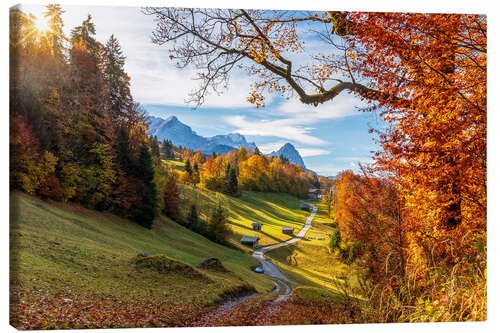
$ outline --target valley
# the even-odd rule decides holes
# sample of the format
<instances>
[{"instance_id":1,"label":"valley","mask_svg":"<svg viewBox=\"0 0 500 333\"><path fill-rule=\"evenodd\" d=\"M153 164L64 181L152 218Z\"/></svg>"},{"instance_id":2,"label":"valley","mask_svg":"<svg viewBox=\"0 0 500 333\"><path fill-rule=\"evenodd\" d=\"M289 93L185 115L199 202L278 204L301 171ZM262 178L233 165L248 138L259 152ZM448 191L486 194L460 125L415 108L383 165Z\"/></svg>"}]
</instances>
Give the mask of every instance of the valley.
<instances>
[{"instance_id":1,"label":"valley","mask_svg":"<svg viewBox=\"0 0 500 333\"><path fill-rule=\"evenodd\" d=\"M102 213L86 209L78 205L44 201L21 193L11 194L12 225L11 230L11 269L12 273L11 288L14 300L11 323L19 328L71 328L166 326L183 326L218 307L221 302L246 293L259 293L257 300L277 297L273 281L266 276L252 271L260 262L249 254L254 251L238 243L240 236L250 234L249 225L254 220L268 221L269 235L262 234L262 246L291 238L279 232L281 225L294 225L298 229L303 226L308 213L298 209L299 199L282 194L245 192L240 198L231 198L219 193L183 188L182 195L189 196L196 192L207 212L214 203L210 198L224 197L229 208L231 230L229 241L236 250L214 243L163 216L157 218L151 231L108 213ZM161 259L181 268L165 272L156 270L154 264L138 269L136 257L140 254L167 256ZM219 258L226 271L195 268L198 264L210 257ZM86 319L78 318L76 311L89 305L101 310L99 319L91 315ZM296 275L288 275L287 259L268 256L288 276L295 280ZM307 275L298 279L301 285L322 286ZM163 308L151 322L149 307ZM23 306L27 302L40 308L35 314ZM123 305L130 310L120 319L116 319L117 311L124 311ZM69 301L72 305L71 310L64 307ZM48 310L52 317L47 320ZM43 304L51 304L49 309Z\"/></svg>"}]
</instances>

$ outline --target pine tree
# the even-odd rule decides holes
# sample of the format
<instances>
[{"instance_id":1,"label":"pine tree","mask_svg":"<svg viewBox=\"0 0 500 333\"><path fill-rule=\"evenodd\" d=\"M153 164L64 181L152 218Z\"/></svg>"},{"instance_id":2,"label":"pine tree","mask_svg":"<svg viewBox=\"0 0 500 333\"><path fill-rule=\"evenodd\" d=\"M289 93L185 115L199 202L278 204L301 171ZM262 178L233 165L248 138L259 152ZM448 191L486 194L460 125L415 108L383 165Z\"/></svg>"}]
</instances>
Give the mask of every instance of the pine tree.
<instances>
[{"instance_id":1,"label":"pine tree","mask_svg":"<svg viewBox=\"0 0 500 333\"><path fill-rule=\"evenodd\" d=\"M161 150L165 156L166 159L172 159L174 156L173 151L173 147L172 143L168 140L164 139L162 144L162 148Z\"/></svg>"},{"instance_id":2,"label":"pine tree","mask_svg":"<svg viewBox=\"0 0 500 333\"><path fill-rule=\"evenodd\" d=\"M74 44L78 44L81 40L88 51L91 55L96 64L98 61L99 44L93 36L96 34L95 25L92 21L92 17L89 13L86 20L84 20L80 26L78 26L71 30L71 42Z\"/></svg>"},{"instance_id":3,"label":"pine tree","mask_svg":"<svg viewBox=\"0 0 500 333\"><path fill-rule=\"evenodd\" d=\"M259 155L261 155L261 153L257 146L256 145L254 152L254 154Z\"/></svg>"},{"instance_id":4,"label":"pine tree","mask_svg":"<svg viewBox=\"0 0 500 333\"><path fill-rule=\"evenodd\" d=\"M217 206L212 213L210 217L209 223L207 227L207 236L212 240L218 243L224 243L226 239L228 231L226 224L226 213L222 206L220 201Z\"/></svg>"},{"instance_id":5,"label":"pine tree","mask_svg":"<svg viewBox=\"0 0 500 333\"><path fill-rule=\"evenodd\" d=\"M147 145L145 142L140 150L139 159L135 169L136 176L140 182L140 201L136 203L134 218L136 222L145 227L151 229L154 221L156 208L157 194L155 183L153 182L154 178L154 171L152 159Z\"/></svg>"},{"instance_id":6,"label":"pine tree","mask_svg":"<svg viewBox=\"0 0 500 333\"><path fill-rule=\"evenodd\" d=\"M236 171L236 169L232 168L230 170L228 185L228 191L230 195L235 196L238 194L238 181Z\"/></svg>"},{"instance_id":7,"label":"pine tree","mask_svg":"<svg viewBox=\"0 0 500 333\"><path fill-rule=\"evenodd\" d=\"M133 166L131 158L130 145L128 129L125 125L121 125L119 129L117 140L117 146L116 150L117 154L117 159L120 166L126 175L128 175L132 172Z\"/></svg>"},{"instance_id":8,"label":"pine tree","mask_svg":"<svg viewBox=\"0 0 500 333\"><path fill-rule=\"evenodd\" d=\"M133 103L130 91L130 80L125 71L124 66L126 57L124 56L118 41L112 34L103 49L101 60L101 65L103 69L103 74L107 89L106 94L110 110L115 120L122 121L126 116L126 110L128 110L132 107Z\"/></svg>"},{"instance_id":9,"label":"pine tree","mask_svg":"<svg viewBox=\"0 0 500 333\"><path fill-rule=\"evenodd\" d=\"M191 166L190 160L188 159L185 164L185 171L189 173L189 175L192 175L193 171L193 170Z\"/></svg>"},{"instance_id":10,"label":"pine tree","mask_svg":"<svg viewBox=\"0 0 500 333\"><path fill-rule=\"evenodd\" d=\"M48 39L50 47L50 50L55 58L61 63L65 60L64 53L64 47L63 43L65 38L64 36L63 29L64 24L61 16L65 12L60 5L54 4L50 4L46 6L46 11L44 12L44 16L47 22L49 28Z\"/></svg>"},{"instance_id":11,"label":"pine tree","mask_svg":"<svg viewBox=\"0 0 500 333\"><path fill-rule=\"evenodd\" d=\"M199 218L198 217L198 211L196 205L197 204L192 203L190 207L190 211L187 218L187 221L186 221L189 228L194 229L197 227Z\"/></svg>"},{"instance_id":12,"label":"pine tree","mask_svg":"<svg viewBox=\"0 0 500 333\"><path fill-rule=\"evenodd\" d=\"M152 156L155 161L159 161L160 157L160 150L157 138L158 137L154 136L150 138L150 143Z\"/></svg>"}]
</instances>

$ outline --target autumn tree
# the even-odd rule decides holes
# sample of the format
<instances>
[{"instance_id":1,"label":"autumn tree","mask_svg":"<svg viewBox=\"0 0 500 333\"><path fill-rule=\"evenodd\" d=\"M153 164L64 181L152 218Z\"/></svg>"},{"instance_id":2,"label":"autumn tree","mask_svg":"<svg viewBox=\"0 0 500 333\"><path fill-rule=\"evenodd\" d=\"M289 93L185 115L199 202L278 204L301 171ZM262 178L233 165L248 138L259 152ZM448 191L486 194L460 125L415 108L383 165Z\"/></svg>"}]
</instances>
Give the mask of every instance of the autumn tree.
<instances>
[{"instance_id":1,"label":"autumn tree","mask_svg":"<svg viewBox=\"0 0 500 333\"><path fill-rule=\"evenodd\" d=\"M360 264L368 269L368 273L373 281L386 281L395 275L404 278L405 274L407 257L405 251L408 245L407 234L407 227L402 209L403 205L398 196L397 189L389 180L369 175L366 170L362 169L365 173L359 176L350 171L344 171L338 176L335 195L336 207L335 213L341 237L357 244L361 255Z\"/></svg>"},{"instance_id":2,"label":"autumn tree","mask_svg":"<svg viewBox=\"0 0 500 333\"><path fill-rule=\"evenodd\" d=\"M174 220L177 220L179 212L179 191L176 178L175 173L171 172L167 177L167 181L165 187L163 201L164 199L164 213L168 216Z\"/></svg>"},{"instance_id":3,"label":"autumn tree","mask_svg":"<svg viewBox=\"0 0 500 333\"><path fill-rule=\"evenodd\" d=\"M419 279L429 276L429 271L438 266L446 268L448 276L454 275L461 257L455 253L473 253L473 243L484 241L486 229L486 42L486 17L482 15L338 12L333 11L312 13L267 10L147 8L143 11L157 20L152 40L157 44L170 46L171 57L179 67L194 65L200 85L190 95L190 100L199 105L208 93L218 93L227 86L232 72L243 70L255 79L247 99L258 107L264 105L264 92L270 91L288 97L297 97L302 103L314 105L331 102L345 90L369 102L367 110L379 113L385 123L378 133L381 150L375 154L375 167L382 180L378 183L370 177L357 180L359 189L371 195L372 181L382 187L404 204L406 235L410 243L408 252ZM292 60L291 53L304 52L303 44L311 40L303 24L313 25L312 33L325 45L316 53L304 58L309 62L302 64ZM484 270L484 252L477 250L477 260L460 268L474 272ZM246 165L239 176L246 177L251 169ZM360 197L358 192L352 192L345 199ZM251 184L242 177L240 184ZM372 207L360 207L370 212Z\"/></svg>"}]
</instances>

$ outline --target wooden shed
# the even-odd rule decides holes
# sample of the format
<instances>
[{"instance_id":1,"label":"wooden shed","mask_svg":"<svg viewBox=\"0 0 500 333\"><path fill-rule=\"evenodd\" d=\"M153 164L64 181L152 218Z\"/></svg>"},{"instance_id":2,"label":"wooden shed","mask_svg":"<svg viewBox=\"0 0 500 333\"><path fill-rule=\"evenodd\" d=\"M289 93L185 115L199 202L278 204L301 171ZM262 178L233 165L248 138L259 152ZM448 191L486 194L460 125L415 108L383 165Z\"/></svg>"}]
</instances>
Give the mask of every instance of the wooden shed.
<instances>
[{"instance_id":1,"label":"wooden shed","mask_svg":"<svg viewBox=\"0 0 500 333\"><path fill-rule=\"evenodd\" d=\"M241 244L255 248L259 245L258 244L259 237L251 236L243 236L240 241Z\"/></svg>"},{"instance_id":2,"label":"wooden shed","mask_svg":"<svg viewBox=\"0 0 500 333\"><path fill-rule=\"evenodd\" d=\"M257 231L261 231L262 225L263 224L259 223L255 222L257 223L252 223L252 226L253 230Z\"/></svg>"},{"instance_id":3,"label":"wooden shed","mask_svg":"<svg viewBox=\"0 0 500 333\"><path fill-rule=\"evenodd\" d=\"M311 188L313 189L309 189L308 194L310 199L320 199L321 197L321 190L319 189Z\"/></svg>"},{"instance_id":4,"label":"wooden shed","mask_svg":"<svg viewBox=\"0 0 500 333\"><path fill-rule=\"evenodd\" d=\"M311 210L311 206L310 205L305 203L301 203L300 205L300 209L305 211L309 211Z\"/></svg>"},{"instance_id":5,"label":"wooden shed","mask_svg":"<svg viewBox=\"0 0 500 333\"><path fill-rule=\"evenodd\" d=\"M282 233L284 234L293 235L294 228L292 227L282 227Z\"/></svg>"}]
</instances>

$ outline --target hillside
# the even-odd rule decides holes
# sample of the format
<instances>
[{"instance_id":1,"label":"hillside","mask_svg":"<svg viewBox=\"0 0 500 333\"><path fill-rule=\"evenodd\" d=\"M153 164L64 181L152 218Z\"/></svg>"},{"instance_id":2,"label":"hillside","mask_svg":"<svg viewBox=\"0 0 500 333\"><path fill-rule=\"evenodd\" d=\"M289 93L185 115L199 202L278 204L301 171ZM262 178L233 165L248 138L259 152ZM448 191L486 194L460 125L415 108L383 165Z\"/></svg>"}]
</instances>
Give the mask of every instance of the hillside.
<instances>
[{"instance_id":1,"label":"hillside","mask_svg":"<svg viewBox=\"0 0 500 333\"><path fill-rule=\"evenodd\" d=\"M333 230L333 221L327 215L326 204L319 202L313 202L318 207L318 211L304 240L269 252L268 256L279 269L293 280L303 285L315 287L322 289L326 288L331 291L338 292L342 290L346 278L351 286L357 286L356 266L350 266L346 264L339 258L332 254L328 247ZM355 294L350 291L352 297Z\"/></svg>"},{"instance_id":2,"label":"hillside","mask_svg":"<svg viewBox=\"0 0 500 333\"><path fill-rule=\"evenodd\" d=\"M264 246L284 241L293 237L282 233L282 227L286 226L290 226L294 227L294 235L301 229L309 213L301 210L300 209L300 200L292 195L281 193L254 192L244 191L241 196L236 198L224 194L211 191L201 188L184 185L180 185L182 202L186 204L189 202L203 203L197 206L201 213L201 218L206 220L219 201L220 201L226 210L228 215L228 220L232 233L229 240L231 244L249 253L252 249L240 245L239 241L243 235L260 237L259 246ZM262 232L252 231L252 222L262 223Z\"/></svg>"},{"instance_id":3,"label":"hillside","mask_svg":"<svg viewBox=\"0 0 500 333\"><path fill-rule=\"evenodd\" d=\"M89 302L101 306L112 304L112 311L117 311L124 306L134 308L115 324L108 322L114 318L113 313L101 314L102 327L110 327L153 325L139 309L146 306L165 307L170 309L157 317L158 325L179 326L190 316L194 316L232 294L255 288L259 293L273 290L273 285L267 278L252 271L251 267L257 264L257 260L248 255L214 243L163 217L156 220L152 230L144 229L136 224L107 213L101 213L85 209L77 205L44 202L36 198L14 192L11 196L11 245L10 256L12 309L11 320L16 327L46 328L42 320L32 323L35 318L44 318L44 301L62 309L67 306L63 302L71 302L74 312ZM165 254L172 266L182 268L165 273L152 270L140 270L133 264L138 253ZM229 272L202 270L192 267L210 257L218 257ZM54 315L63 317L52 318L51 323L56 326L87 327L85 323L76 324L71 319L71 314L46 309ZM31 310L22 308L25 300L39 308L39 316L31 314L32 319L28 324L26 315ZM88 318L91 323L100 322L95 318Z\"/></svg>"}]
</instances>

